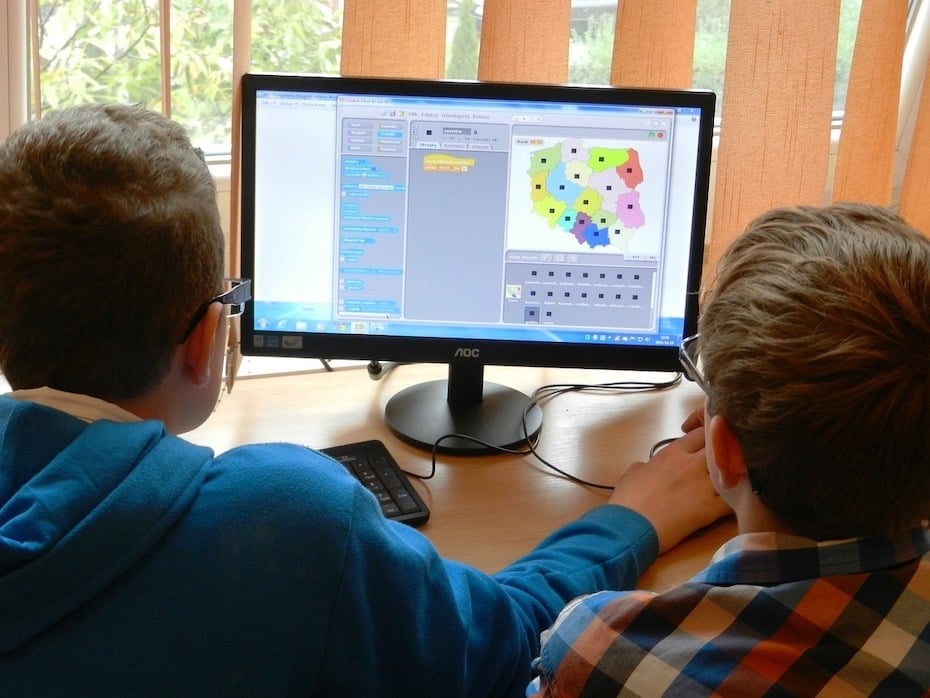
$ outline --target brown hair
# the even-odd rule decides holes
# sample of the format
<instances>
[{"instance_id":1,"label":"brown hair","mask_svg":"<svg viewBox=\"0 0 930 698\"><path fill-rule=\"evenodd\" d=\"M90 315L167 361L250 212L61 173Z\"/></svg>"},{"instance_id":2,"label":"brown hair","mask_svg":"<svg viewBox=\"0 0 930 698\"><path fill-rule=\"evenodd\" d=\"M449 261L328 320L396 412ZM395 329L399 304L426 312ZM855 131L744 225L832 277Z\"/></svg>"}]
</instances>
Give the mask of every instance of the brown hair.
<instances>
[{"instance_id":1,"label":"brown hair","mask_svg":"<svg viewBox=\"0 0 930 698\"><path fill-rule=\"evenodd\" d=\"M115 400L138 396L158 383L167 371L171 356L193 312L221 288L224 243L213 181L200 150L193 148L183 128L158 114L136 106L98 105L64 109L22 127L0 145L0 299L0 366L13 388L50 387Z\"/></svg>"},{"instance_id":2,"label":"brown hair","mask_svg":"<svg viewBox=\"0 0 930 698\"><path fill-rule=\"evenodd\" d=\"M700 323L702 364L709 387L709 411L723 415L739 440L763 502L794 532L819 539L855 536L896 536L930 515L930 240L888 210L859 203L821 207L772 210L753 221L721 258L713 286L705 293Z\"/></svg>"}]
</instances>

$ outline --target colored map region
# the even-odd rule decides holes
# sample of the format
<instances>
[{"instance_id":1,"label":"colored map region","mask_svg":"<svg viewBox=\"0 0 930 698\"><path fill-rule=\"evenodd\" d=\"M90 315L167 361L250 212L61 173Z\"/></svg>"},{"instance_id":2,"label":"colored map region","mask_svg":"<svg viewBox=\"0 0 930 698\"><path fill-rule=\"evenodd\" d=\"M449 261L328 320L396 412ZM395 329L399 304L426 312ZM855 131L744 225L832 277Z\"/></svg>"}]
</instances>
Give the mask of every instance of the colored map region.
<instances>
[{"instance_id":1,"label":"colored map region","mask_svg":"<svg viewBox=\"0 0 930 698\"><path fill-rule=\"evenodd\" d=\"M592 248L615 246L625 249L629 240L645 223L645 217L640 205L640 196L637 187L645 180L638 152L632 148L587 147L582 140L570 139L532 152L528 174L531 181L531 195L534 212L545 219L551 229L559 228L574 236L578 243Z\"/></svg>"}]
</instances>

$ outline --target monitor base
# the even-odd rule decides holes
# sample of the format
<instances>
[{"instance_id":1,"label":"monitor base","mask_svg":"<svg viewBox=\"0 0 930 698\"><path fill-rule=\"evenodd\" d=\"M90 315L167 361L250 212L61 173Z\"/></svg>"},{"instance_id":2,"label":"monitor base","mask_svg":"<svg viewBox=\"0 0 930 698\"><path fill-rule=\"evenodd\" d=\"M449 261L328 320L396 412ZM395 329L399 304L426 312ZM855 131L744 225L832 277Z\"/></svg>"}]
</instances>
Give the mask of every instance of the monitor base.
<instances>
[{"instance_id":1,"label":"monitor base","mask_svg":"<svg viewBox=\"0 0 930 698\"><path fill-rule=\"evenodd\" d=\"M482 443L459 437L443 439L435 449L441 452L462 455L482 455L496 452L496 448L517 448L536 436L542 427L542 410L527 395L510 387L488 382L483 383L481 402L455 403L449 401L449 381L437 380L412 386L400 391L390 399L385 408L385 415L388 425L399 438L421 448L432 450L438 438L450 434L459 434L479 439ZM526 410L526 431L522 426Z\"/></svg>"}]
</instances>

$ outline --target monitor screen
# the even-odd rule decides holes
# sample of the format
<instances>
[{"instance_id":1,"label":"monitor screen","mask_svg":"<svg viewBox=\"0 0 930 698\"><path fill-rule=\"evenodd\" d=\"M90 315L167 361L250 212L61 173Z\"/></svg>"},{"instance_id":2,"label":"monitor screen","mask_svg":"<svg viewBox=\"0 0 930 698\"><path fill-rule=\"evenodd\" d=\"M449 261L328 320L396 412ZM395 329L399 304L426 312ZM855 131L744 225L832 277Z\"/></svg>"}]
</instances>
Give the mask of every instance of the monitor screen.
<instances>
[{"instance_id":1,"label":"monitor screen","mask_svg":"<svg viewBox=\"0 0 930 698\"><path fill-rule=\"evenodd\" d=\"M241 214L242 274L253 279L253 299L243 318L242 344L245 355L449 363L449 379L416 386L390 400L385 414L392 429L409 442L431 448L438 437L456 432L473 438L445 439L439 450L467 452L493 445L515 445L539 429L538 408L526 411L527 396L483 380L484 365L507 365L678 371L677 352L682 339L695 330L707 208L715 96L702 91L249 74L242 81Z\"/></svg>"}]
</instances>

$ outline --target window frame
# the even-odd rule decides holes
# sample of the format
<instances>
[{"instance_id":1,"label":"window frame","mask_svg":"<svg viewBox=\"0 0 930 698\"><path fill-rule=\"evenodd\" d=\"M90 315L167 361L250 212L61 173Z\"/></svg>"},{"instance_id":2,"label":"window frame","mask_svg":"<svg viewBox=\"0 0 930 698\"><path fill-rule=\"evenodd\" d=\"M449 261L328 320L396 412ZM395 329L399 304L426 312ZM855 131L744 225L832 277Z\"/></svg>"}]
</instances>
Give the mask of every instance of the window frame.
<instances>
[{"instance_id":1,"label":"window frame","mask_svg":"<svg viewBox=\"0 0 930 698\"><path fill-rule=\"evenodd\" d=\"M6 66L5 71L0 69L0 141L24 123L27 117L27 41L28 13L27 0L8 0L0 11L0 57L6 58L0 64Z\"/></svg>"}]
</instances>

